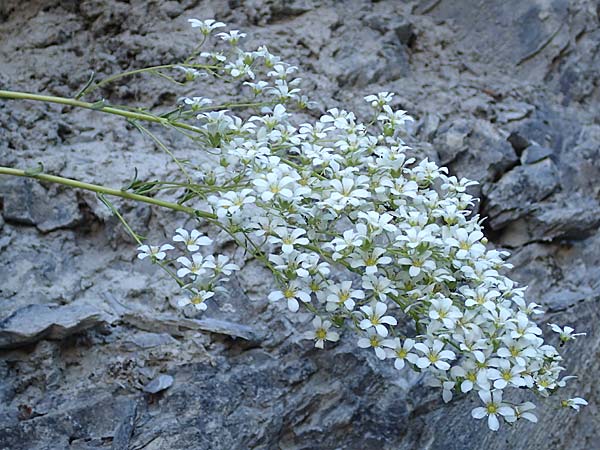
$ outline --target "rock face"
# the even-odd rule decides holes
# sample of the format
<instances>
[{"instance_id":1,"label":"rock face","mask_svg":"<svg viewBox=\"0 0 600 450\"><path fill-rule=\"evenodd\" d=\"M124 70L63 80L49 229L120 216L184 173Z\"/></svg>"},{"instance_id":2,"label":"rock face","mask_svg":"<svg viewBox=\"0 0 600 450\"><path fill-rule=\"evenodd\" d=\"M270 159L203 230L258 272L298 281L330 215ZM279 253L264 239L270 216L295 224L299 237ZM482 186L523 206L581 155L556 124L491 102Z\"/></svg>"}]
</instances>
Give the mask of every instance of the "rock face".
<instances>
[{"instance_id":1,"label":"rock face","mask_svg":"<svg viewBox=\"0 0 600 450\"><path fill-rule=\"evenodd\" d=\"M568 371L580 376L567 393L586 397L592 404L578 415L542 404L538 425L526 424L495 434L469 417L473 399L460 397L445 405L418 375L399 371L356 348L349 333L324 353L299 338L309 318L289 315L266 301L269 286L265 272L251 261L233 282L230 293L200 317L185 317L171 309L178 290L170 280L135 259L135 244L96 197L29 181L0 178L0 449L20 450L165 449L461 449L576 450L597 448L600 355L600 268L600 94L599 11L593 0L551 0L487 2L476 0L344 0L189 0L150 2L139 0L2 0L0 6L0 88L73 96L86 82L92 69L100 78L124 70L183 60L196 44L186 19L215 17L247 32L253 44L264 44L301 68L306 87L322 108L338 106L365 112L362 96L384 90L397 92L397 103L418 119L412 139L417 151L448 166L453 174L479 180L480 208L492 244L512 250L513 278L529 286L529 298L547 307L541 322L563 322L589 334L566 351ZM116 187L128 183L136 167L141 178L166 177L178 170L167 157L124 121L97 113L41 104L0 101L0 165L32 169L41 161L48 172ZM157 78L122 79L96 95L116 103L169 107L179 96L199 93L174 87ZM143 206L114 202L137 232L160 240L181 224L181 216ZM164 139L184 159L202 160L179 136L164 134ZM212 95L214 86L200 86Z\"/></svg>"},{"instance_id":2,"label":"rock face","mask_svg":"<svg viewBox=\"0 0 600 450\"><path fill-rule=\"evenodd\" d=\"M87 305L71 304L55 308L45 305L37 305L33 304L20 309L0 322L0 349L4 349L23 346L43 339L60 340L73 334L78 333L106 322L105 314L97 308Z\"/></svg>"}]
</instances>

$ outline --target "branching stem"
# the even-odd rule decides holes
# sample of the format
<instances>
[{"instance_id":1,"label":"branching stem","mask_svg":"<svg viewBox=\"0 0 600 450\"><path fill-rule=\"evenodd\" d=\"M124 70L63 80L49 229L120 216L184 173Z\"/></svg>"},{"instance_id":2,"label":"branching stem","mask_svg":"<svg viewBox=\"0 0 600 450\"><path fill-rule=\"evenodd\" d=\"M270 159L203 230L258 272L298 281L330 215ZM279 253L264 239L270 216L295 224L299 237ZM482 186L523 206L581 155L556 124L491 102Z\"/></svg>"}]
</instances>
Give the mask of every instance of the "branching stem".
<instances>
[{"instance_id":1,"label":"branching stem","mask_svg":"<svg viewBox=\"0 0 600 450\"><path fill-rule=\"evenodd\" d=\"M7 175L37 179L43 181L55 183L99 193L123 198L155 205L177 211L185 212L191 215L212 220L217 219L214 214L198 210L182 205L161 200L155 198L128 192L99 185L87 183L63 177L46 174L0 166L0 175Z\"/></svg>"}]
</instances>

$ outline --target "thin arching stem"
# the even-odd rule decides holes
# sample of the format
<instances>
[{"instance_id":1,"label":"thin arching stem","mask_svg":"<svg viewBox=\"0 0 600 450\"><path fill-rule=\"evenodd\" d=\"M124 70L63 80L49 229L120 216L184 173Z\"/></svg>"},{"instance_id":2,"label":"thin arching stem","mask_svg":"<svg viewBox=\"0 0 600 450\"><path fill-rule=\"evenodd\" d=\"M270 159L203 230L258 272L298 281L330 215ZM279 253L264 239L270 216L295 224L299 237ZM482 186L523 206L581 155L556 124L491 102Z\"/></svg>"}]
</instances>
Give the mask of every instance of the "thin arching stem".
<instances>
[{"instance_id":1,"label":"thin arching stem","mask_svg":"<svg viewBox=\"0 0 600 450\"><path fill-rule=\"evenodd\" d=\"M182 205L165 201L158 199L100 185L93 184L67 178L41 173L34 171L28 171L0 166L0 175L7 175L37 179L43 181L65 185L70 187L82 189L94 192L123 198L155 205L170 209L176 211L184 212L197 217L214 220L217 218L214 214L198 210Z\"/></svg>"},{"instance_id":2,"label":"thin arching stem","mask_svg":"<svg viewBox=\"0 0 600 450\"><path fill-rule=\"evenodd\" d=\"M110 106L104 106L103 102L91 103L64 97L43 95L23 92L0 90L0 98L20 100L29 100L60 104L88 109L125 117L134 120L139 120L167 125L171 125L179 128L198 133L203 133L203 129L181 122L176 122L150 114L134 111L130 111L123 108Z\"/></svg>"}]
</instances>

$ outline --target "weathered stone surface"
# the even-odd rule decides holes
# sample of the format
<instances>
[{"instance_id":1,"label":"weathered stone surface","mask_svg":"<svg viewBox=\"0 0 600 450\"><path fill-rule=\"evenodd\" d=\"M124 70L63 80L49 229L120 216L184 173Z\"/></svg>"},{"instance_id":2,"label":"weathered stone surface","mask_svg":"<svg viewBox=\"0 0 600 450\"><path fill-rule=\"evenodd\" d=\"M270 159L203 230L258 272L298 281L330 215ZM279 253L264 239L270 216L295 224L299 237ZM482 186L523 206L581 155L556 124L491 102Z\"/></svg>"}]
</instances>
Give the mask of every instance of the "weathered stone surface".
<instances>
[{"instance_id":1,"label":"weathered stone surface","mask_svg":"<svg viewBox=\"0 0 600 450\"><path fill-rule=\"evenodd\" d=\"M499 230L509 223L521 217L537 203L545 199L557 189L559 185L558 172L552 160L547 159L534 164L516 167L506 174L494 185L485 185L483 192L486 197L486 211L490 219L490 225L495 229Z\"/></svg>"},{"instance_id":2,"label":"weathered stone surface","mask_svg":"<svg viewBox=\"0 0 600 450\"><path fill-rule=\"evenodd\" d=\"M553 150L549 148L540 145L536 143L533 143L524 150L521 156L521 164L532 164L549 157L553 155Z\"/></svg>"},{"instance_id":3,"label":"weathered stone surface","mask_svg":"<svg viewBox=\"0 0 600 450\"><path fill-rule=\"evenodd\" d=\"M517 156L511 145L491 123L480 119L472 120L458 119L441 126L434 141L441 163L464 176L481 182L494 181L518 162Z\"/></svg>"},{"instance_id":4,"label":"weathered stone surface","mask_svg":"<svg viewBox=\"0 0 600 450\"><path fill-rule=\"evenodd\" d=\"M150 394L155 394L167 389L173 385L174 380L172 376L163 374L154 379L147 384L143 387L143 391Z\"/></svg>"},{"instance_id":5,"label":"weathered stone surface","mask_svg":"<svg viewBox=\"0 0 600 450\"><path fill-rule=\"evenodd\" d=\"M67 228L76 226L83 219L79 210L75 191L53 192L46 191L37 181L25 179L17 179L15 180L8 180L0 184L0 196L3 200L4 204L2 213L5 220L36 226L41 232L48 232L60 228Z\"/></svg>"},{"instance_id":6,"label":"weathered stone surface","mask_svg":"<svg viewBox=\"0 0 600 450\"><path fill-rule=\"evenodd\" d=\"M265 338L265 333L261 330L256 329L250 326L222 320L208 318L204 319L198 319L182 318L181 316L167 315L162 315L149 317L139 313L133 314L126 313L123 317L123 320L130 323L138 328L151 331L156 331L167 332L173 335L181 335L184 330L196 330L225 335L234 338L240 338L252 342L262 342Z\"/></svg>"},{"instance_id":7,"label":"weathered stone surface","mask_svg":"<svg viewBox=\"0 0 600 450\"><path fill-rule=\"evenodd\" d=\"M12 348L32 343L42 339L63 339L68 336L96 326L107 321L107 316L103 311L88 305L79 305L72 304L64 306L30 305L17 311L0 322L0 349Z\"/></svg>"},{"instance_id":8,"label":"weathered stone surface","mask_svg":"<svg viewBox=\"0 0 600 450\"><path fill-rule=\"evenodd\" d=\"M185 21L190 17L214 17L247 32L252 46L264 44L297 66L320 110L336 106L371 114L362 97L378 91L396 91L395 104L416 117L415 137L407 137L417 156L427 155L449 166L451 174L477 179L486 195L478 213L488 217L492 243L512 247L513 278L529 286L528 297L550 310L539 322L563 322L589 334L564 351L569 372L579 376L567 394L585 396L592 404L579 415L541 405L538 425L526 424L495 434L469 417L474 401L461 395L448 405L418 375L395 370L354 346L355 337L345 334L339 344L321 353L297 338L309 325L309 317L293 316L266 300L270 287L268 274L251 260L238 277L243 290L233 289L231 297L215 301L204 316L184 317L171 310L178 288L149 265L134 263L136 246L95 197L21 180L15 190L10 179L0 176L0 303L5 317L36 317L28 344L0 352L0 448L36 450L77 449L361 449L500 450L595 449L599 425L594 407L600 399L598 374L600 274L600 126L598 122L600 95L599 23L596 3L590 0L482 2L478 0L347 1L321 0L269 1L250 0L114 1L2 0L0 8L0 87L73 96L95 70L97 80L120 71L182 60L197 44ZM173 178L177 167L120 119L55 106L0 101L0 164L28 168L42 161L49 172L115 187L128 183L136 167L143 178ZM143 76L119 81L96 94L118 104L140 103L167 109L179 95L216 95L214 85L180 90L158 78ZM21 315L27 305L52 302L69 307L86 303L119 317L102 327L92 326L106 320L94 318L86 332L62 338L80 327L37 326L47 313ZM136 230L159 242L181 224L180 216L123 202L115 202ZM160 136L183 158L202 164L202 156L179 136ZM143 386L166 373L178 381L159 395L143 395Z\"/></svg>"}]
</instances>

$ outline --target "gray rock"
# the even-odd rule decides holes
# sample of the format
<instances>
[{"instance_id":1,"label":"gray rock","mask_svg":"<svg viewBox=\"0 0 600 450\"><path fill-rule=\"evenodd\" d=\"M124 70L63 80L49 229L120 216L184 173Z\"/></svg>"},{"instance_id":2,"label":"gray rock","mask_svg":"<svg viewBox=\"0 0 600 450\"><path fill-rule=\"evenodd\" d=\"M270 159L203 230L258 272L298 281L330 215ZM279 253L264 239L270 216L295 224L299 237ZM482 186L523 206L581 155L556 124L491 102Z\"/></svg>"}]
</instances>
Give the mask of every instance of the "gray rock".
<instances>
[{"instance_id":1,"label":"gray rock","mask_svg":"<svg viewBox=\"0 0 600 450\"><path fill-rule=\"evenodd\" d=\"M46 305L30 305L20 309L0 322L0 349L13 348L32 343L44 339L52 339L59 340L71 335L107 322L108 318L102 310L88 305L81 305L71 304L57 307Z\"/></svg>"},{"instance_id":2,"label":"gray rock","mask_svg":"<svg viewBox=\"0 0 600 450\"><path fill-rule=\"evenodd\" d=\"M61 228L75 227L82 219L75 192L71 190L54 193L45 190L38 181L25 179L16 179L0 184L0 196L4 201L3 215L5 220L30 225L35 225L40 231L47 232Z\"/></svg>"},{"instance_id":3,"label":"gray rock","mask_svg":"<svg viewBox=\"0 0 600 450\"><path fill-rule=\"evenodd\" d=\"M140 348L141 349L148 349L165 345L173 344L177 344L177 342L171 335L164 333L149 333L142 332L134 334L130 339L124 341L123 344L125 348L130 349Z\"/></svg>"},{"instance_id":4,"label":"gray rock","mask_svg":"<svg viewBox=\"0 0 600 450\"><path fill-rule=\"evenodd\" d=\"M536 143L532 143L531 145L526 148L521 156L521 160L522 164L532 164L537 162L545 158L551 157L554 153L552 149L542 146Z\"/></svg>"},{"instance_id":5,"label":"gray rock","mask_svg":"<svg viewBox=\"0 0 600 450\"><path fill-rule=\"evenodd\" d=\"M559 184L557 169L551 160L547 159L535 164L524 166L518 166L504 175L495 185L484 185L483 191L487 199L484 211L489 218L490 226L496 230L501 229L511 222L523 216L532 208L534 204L546 198L558 188Z\"/></svg>"},{"instance_id":6,"label":"gray rock","mask_svg":"<svg viewBox=\"0 0 600 450\"><path fill-rule=\"evenodd\" d=\"M151 381L143 387L143 391L147 393L154 394L162 391L167 389L173 385L174 380L172 376L163 374L158 376L158 377Z\"/></svg>"},{"instance_id":7,"label":"gray rock","mask_svg":"<svg viewBox=\"0 0 600 450\"><path fill-rule=\"evenodd\" d=\"M551 202L546 202L533 208L530 214L509 224L503 231L500 240L502 244L514 247L521 246L533 241L574 240L580 240L588 238L596 233L600 224L600 205L597 200L579 195L574 195Z\"/></svg>"},{"instance_id":8,"label":"gray rock","mask_svg":"<svg viewBox=\"0 0 600 450\"><path fill-rule=\"evenodd\" d=\"M301 69L306 94L319 102L319 108L340 107L355 111L362 119L371 114L362 96L383 90L398 92L393 105L407 110L419 121L418 138L431 142L452 174L482 181L498 220L489 236L492 244L513 246L514 279L528 286L528 299L542 304L550 312L540 320L572 325L589 335L563 348L567 372L580 377L569 385L568 395L586 396L591 405L579 414L556 407L554 399L540 400L537 424L524 423L490 434L484 422L469 418L477 397L457 395L449 405L416 374L398 371L355 347L355 337L346 332L338 344L320 352L298 338L305 325L301 315L284 315L266 300L269 290L264 271L243 269L243 286L252 300L236 289L228 299L217 299L200 321L165 312L178 289L150 265L130 264L136 254L120 225L92 195L69 197L45 184L28 187L37 205L19 204L24 195L8 204L12 215L0 232L0 297L7 312L35 302L94 302L124 319L72 340L50 341L0 352L0 448L13 450L168 449L252 449L501 450L593 449L600 426L593 408L600 402L598 340L600 281L600 183L598 18L591 0L503 1L460 0L378 1L190 0L153 2L105 0L28 2L0 0L0 86L70 96L86 82L91 67L100 79L120 71L182 61L196 44L197 36L185 25L186 17L214 17L247 32L249 47L264 45ZM123 121L93 112L34 103L0 101L0 161L3 166L32 167L41 160L50 172L117 187L130 180L134 166L147 179L173 179L175 165ZM144 104L166 112L178 96L194 94L195 86L176 87L147 74L122 79L89 97L90 102L103 97L126 107ZM158 243L181 225L181 216L124 202L116 204L137 231ZM152 128L181 158L203 163L197 148L183 138ZM139 386L166 372L177 379L165 395L142 399ZM520 167L522 153L531 141L553 150L553 156ZM54 205L76 204L81 200L84 219L75 228L74 209L59 220ZM222 95L213 84L201 82L202 95L218 98ZM511 131L528 140L525 145L505 140ZM430 147L410 142L419 158ZM532 400L514 391L507 401ZM489 199L484 199L482 215L489 214ZM9 192L0 176L2 198ZM55 223L34 228L52 216ZM54 230L40 240L40 229ZM410 28L419 31L418 41L411 37ZM528 187L510 179L524 177Z\"/></svg>"},{"instance_id":9,"label":"gray rock","mask_svg":"<svg viewBox=\"0 0 600 450\"><path fill-rule=\"evenodd\" d=\"M127 410L123 412L123 421L119 424L114 433L111 450L129 450L131 437L134 430L137 411L137 403L132 402L127 405L128 406Z\"/></svg>"},{"instance_id":10,"label":"gray rock","mask_svg":"<svg viewBox=\"0 0 600 450\"><path fill-rule=\"evenodd\" d=\"M517 132L512 132L506 140L510 143L517 154L517 155L521 156L522 152L531 144L526 138Z\"/></svg>"},{"instance_id":11,"label":"gray rock","mask_svg":"<svg viewBox=\"0 0 600 450\"><path fill-rule=\"evenodd\" d=\"M455 174L479 181L495 181L519 161L512 147L495 127L488 122L480 119L470 121L463 119L458 119L442 125L435 136L434 145L438 152L441 163L448 166Z\"/></svg>"},{"instance_id":12,"label":"gray rock","mask_svg":"<svg viewBox=\"0 0 600 450\"><path fill-rule=\"evenodd\" d=\"M225 335L230 337L243 339L252 343L260 344L266 338L266 333L253 327L232 322L221 320L208 318L204 319L195 319L185 318L178 316L164 314L150 317L143 314L135 313L125 313L121 319L140 329L148 331L167 333L176 336L181 336L186 332L183 330L196 330Z\"/></svg>"},{"instance_id":13,"label":"gray rock","mask_svg":"<svg viewBox=\"0 0 600 450\"><path fill-rule=\"evenodd\" d=\"M498 115L498 121L501 123L506 123L514 121L522 120L528 116L533 112L535 108L533 105L522 102L513 101L506 104L501 104L499 107L500 111Z\"/></svg>"},{"instance_id":14,"label":"gray rock","mask_svg":"<svg viewBox=\"0 0 600 450\"><path fill-rule=\"evenodd\" d=\"M414 27L412 23L405 19L393 24L393 30L396 35L401 43L406 46L410 46L416 38Z\"/></svg>"},{"instance_id":15,"label":"gray rock","mask_svg":"<svg viewBox=\"0 0 600 450\"><path fill-rule=\"evenodd\" d=\"M311 0L276 0L270 5L271 9L271 13L273 18L296 16L305 13L314 9L314 2Z\"/></svg>"}]
</instances>

